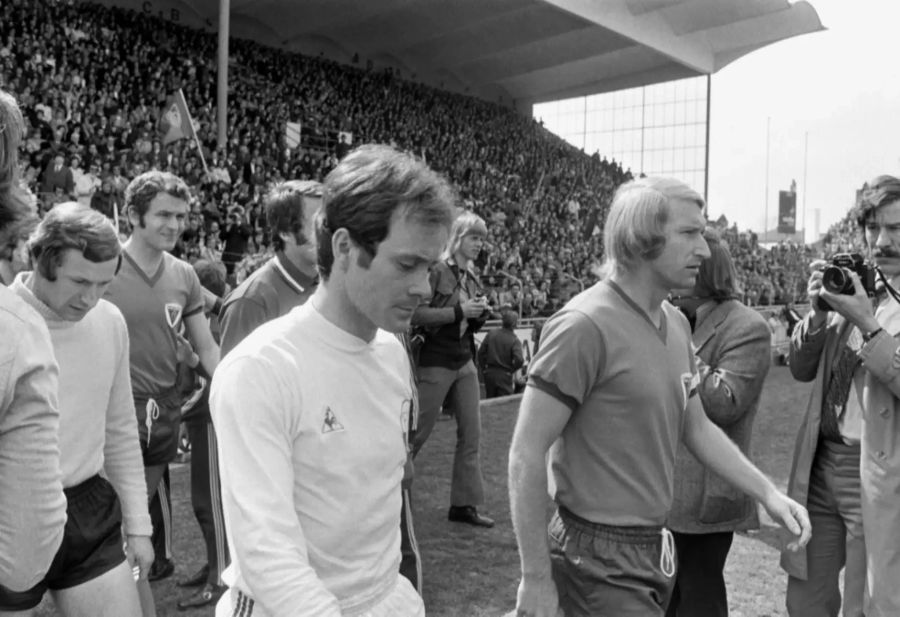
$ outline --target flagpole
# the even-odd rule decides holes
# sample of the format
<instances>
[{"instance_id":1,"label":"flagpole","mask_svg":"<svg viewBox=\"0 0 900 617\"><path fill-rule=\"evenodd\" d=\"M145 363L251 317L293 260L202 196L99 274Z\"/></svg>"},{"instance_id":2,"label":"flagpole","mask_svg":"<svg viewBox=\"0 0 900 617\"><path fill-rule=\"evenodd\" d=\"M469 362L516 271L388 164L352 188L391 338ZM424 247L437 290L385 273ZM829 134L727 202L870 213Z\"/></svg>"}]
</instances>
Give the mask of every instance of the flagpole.
<instances>
[{"instance_id":1,"label":"flagpole","mask_svg":"<svg viewBox=\"0 0 900 617\"><path fill-rule=\"evenodd\" d=\"M209 171L203 152L202 146L199 141L195 127L182 89L179 87L178 94L188 117L188 121L191 128L191 133L195 141L205 174L208 175Z\"/></svg>"}]
</instances>

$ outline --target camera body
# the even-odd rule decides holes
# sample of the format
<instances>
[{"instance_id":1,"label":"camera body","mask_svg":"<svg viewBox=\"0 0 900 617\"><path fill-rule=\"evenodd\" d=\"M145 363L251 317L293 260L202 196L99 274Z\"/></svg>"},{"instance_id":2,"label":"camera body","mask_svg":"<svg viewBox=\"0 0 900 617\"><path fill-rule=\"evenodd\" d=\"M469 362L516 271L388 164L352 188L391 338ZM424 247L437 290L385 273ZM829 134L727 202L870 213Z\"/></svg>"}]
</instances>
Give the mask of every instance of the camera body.
<instances>
[{"instance_id":1,"label":"camera body","mask_svg":"<svg viewBox=\"0 0 900 617\"><path fill-rule=\"evenodd\" d=\"M858 253L839 253L831 256L831 263L824 268L822 274L822 284L824 289L835 294L854 295L854 286L850 275L851 271L858 275L864 290L870 297L875 295L876 279L877 270L873 264L865 259ZM819 298L818 305L821 310L832 310L824 299Z\"/></svg>"}]
</instances>

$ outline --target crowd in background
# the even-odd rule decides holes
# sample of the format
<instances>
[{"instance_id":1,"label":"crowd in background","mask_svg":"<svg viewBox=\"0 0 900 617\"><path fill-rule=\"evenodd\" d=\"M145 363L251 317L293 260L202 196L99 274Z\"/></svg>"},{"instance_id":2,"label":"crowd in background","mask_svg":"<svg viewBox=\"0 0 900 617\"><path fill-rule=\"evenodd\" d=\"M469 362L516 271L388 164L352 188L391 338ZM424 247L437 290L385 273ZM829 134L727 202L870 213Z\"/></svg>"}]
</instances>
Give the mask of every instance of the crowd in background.
<instances>
[{"instance_id":1,"label":"crowd in background","mask_svg":"<svg viewBox=\"0 0 900 617\"><path fill-rule=\"evenodd\" d=\"M238 282L269 256L269 241L262 231L260 198L270 183L286 179L322 179L355 143L389 143L420 156L454 183L463 205L488 221L488 236L477 264L488 299L495 308L512 304L524 318L550 315L575 293L596 281L594 266L602 251L600 231L613 193L632 173L596 154L590 157L544 129L540 124L505 107L403 80L391 72L284 52L247 41L232 41L230 49L228 131L227 148L216 146L216 36L136 12L92 4L11 0L0 4L0 85L17 95L29 126L22 160L24 177L37 196L42 213L59 201L75 199L112 217L121 208L123 187L139 173L154 168L176 172L193 187L195 200L178 252L183 258L221 260ZM738 263L747 304L764 305L803 301L811 248L787 243L764 249L753 234L726 226L724 236ZM183 88L203 156L192 139L162 145L157 125L169 94ZM284 133L286 122L301 123L300 146L287 148Z\"/></svg>"}]
</instances>

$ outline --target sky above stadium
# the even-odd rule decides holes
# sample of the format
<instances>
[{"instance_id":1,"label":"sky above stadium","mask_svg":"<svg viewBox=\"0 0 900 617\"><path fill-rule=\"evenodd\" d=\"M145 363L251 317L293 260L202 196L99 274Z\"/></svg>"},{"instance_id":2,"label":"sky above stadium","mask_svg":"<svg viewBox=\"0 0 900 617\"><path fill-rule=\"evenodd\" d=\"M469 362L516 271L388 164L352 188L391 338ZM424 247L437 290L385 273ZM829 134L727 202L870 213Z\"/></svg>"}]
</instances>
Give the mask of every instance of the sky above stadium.
<instances>
[{"instance_id":1,"label":"sky above stadium","mask_svg":"<svg viewBox=\"0 0 900 617\"><path fill-rule=\"evenodd\" d=\"M868 179L881 173L900 175L900 77L896 32L900 26L900 3L895 0L811 0L827 30L784 41L749 54L713 76L709 176L709 218L723 214L744 229L775 228L778 211L778 190L788 190L793 179L797 182L797 227L803 226L805 200L807 241L815 241L816 209L819 213L818 231L823 233L854 204L856 190ZM766 193L767 121L770 125L769 144L768 220L765 213ZM804 140L808 133L807 179L804 183Z\"/></svg>"}]
</instances>

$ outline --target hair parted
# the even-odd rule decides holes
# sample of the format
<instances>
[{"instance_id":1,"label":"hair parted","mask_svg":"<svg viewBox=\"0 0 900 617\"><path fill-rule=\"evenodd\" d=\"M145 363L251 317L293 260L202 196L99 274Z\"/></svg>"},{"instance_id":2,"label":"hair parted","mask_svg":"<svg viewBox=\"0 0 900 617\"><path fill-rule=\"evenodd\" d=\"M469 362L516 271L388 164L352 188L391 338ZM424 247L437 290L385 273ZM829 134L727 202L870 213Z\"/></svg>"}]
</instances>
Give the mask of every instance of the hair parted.
<instances>
[{"instance_id":1,"label":"hair parted","mask_svg":"<svg viewBox=\"0 0 900 617\"><path fill-rule=\"evenodd\" d=\"M426 225L439 225L449 229L453 218L455 194L448 182L424 163L412 156L385 145L362 145L345 156L326 178L324 184L323 204L316 218L317 258L320 277L327 280L334 262L331 242L332 234L339 229L345 228L354 242L364 249L370 258L374 257L378 246L388 235L394 213L399 211L404 219Z\"/></svg>"},{"instance_id":2,"label":"hair parted","mask_svg":"<svg viewBox=\"0 0 900 617\"><path fill-rule=\"evenodd\" d=\"M190 190L187 184L179 177L169 172L153 170L140 174L129 183L125 190L124 201L126 208L133 208L139 218L140 225L144 226L144 218L153 199L160 193L165 193L189 203L191 198Z\"/></svg>"},{"instance_id":3,"label":"hair parted","mask_svg":"<svg viewBox=\"0 0 900 617\"><path fill-rule=\"evenodd\" d=\"M487 237L487 227L484 220L479 216L473 212L466 210L459 214L453 222L447 247L444 252L443 258L447 258L453 256L459 249L464 237L471 234L477 234L483 237Z\"/></svg>"},{"instance_id":4,"label":"hair parted","mask_svg":"<svg viewBox=\"0 0 900 617\"><path fill-rule=\"evenodd\" d=\"M274 247L278 251L284 250L285 246L280 234L288 233L294 236L298 245L306 244L307 240L307 235L312 230L304 230L304 214L305 204L304 199L309 198L321 199L323 192L323 187L321 183L314 181L291 180L277 184L270 189L264 200L264 208L266 219L266 227Z\"/></svg>"},{"instance_id":5,"label":"hair parted","mask_svg":"<svg viewBox=\"0 0 900 617\"><path fill-rule=\"evenodd\" d=\"M900 178L889 175L879 175L868 182L864 185L860 199L854 211L856 222L860 228L864 228L868 219L881 207L900 200Z\"/></svg>"},{"instance_id":6,"label":"hair parted","mask_svg":"<svg viewBox=\"0 0 900 617\"><path fill-rule=\"evenodd\" d=\"M121 262L121 248L117 232L108 218L96 211L75 202L65 202L57 205L48 212L29 238L28 247L38 272L46 280L55 282L57 269L61 264L65 251L72 249L79 251L84 258L96 264L118 258L117 271Z\"/></svg>"},{"instance_id":7,"label":"hair parted","mask_svg":"<svg viewBox=\"0 0 900 617\"><path fill-rule=\"evenodd\" d=\"M656 259L661 253L665 244L665 234L664 229L670 214L670 200L681 200L696 203L701 209L706 206L703 197L688 185L676 179L660 177L644 177L623 184L616 192L604 227L604 260L601 274L606 277L616 272L631 270L641 262Z\"/></svg>"}]
</instances>

